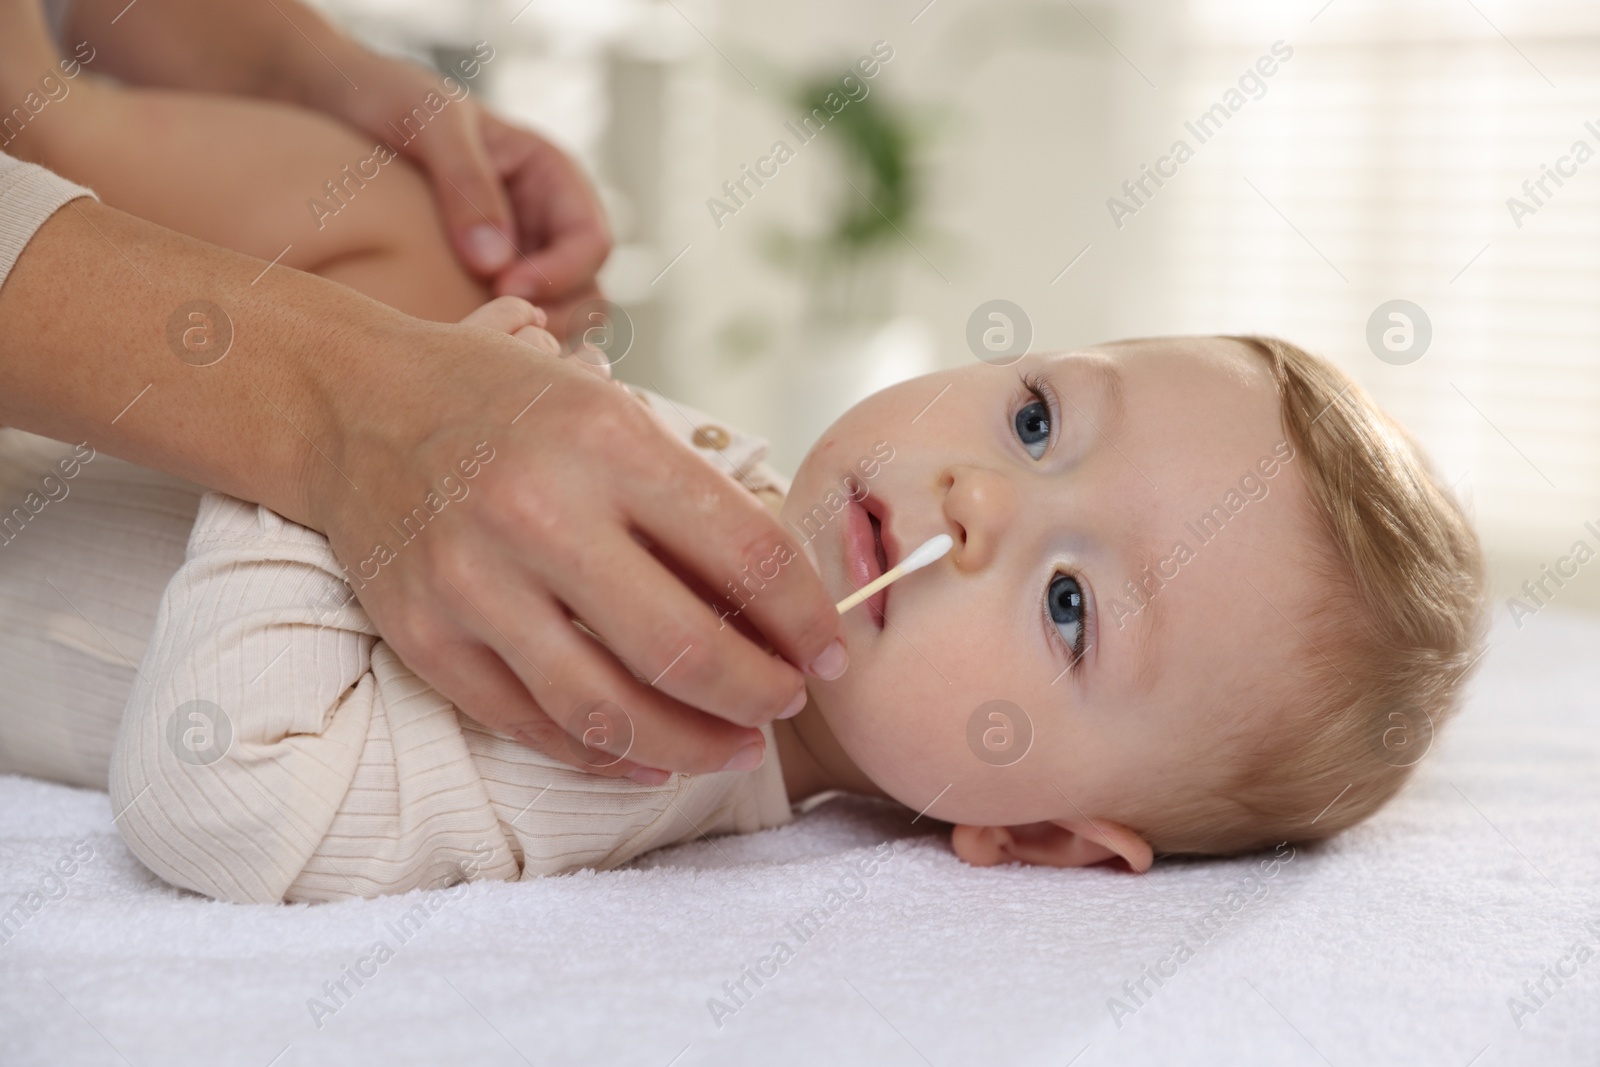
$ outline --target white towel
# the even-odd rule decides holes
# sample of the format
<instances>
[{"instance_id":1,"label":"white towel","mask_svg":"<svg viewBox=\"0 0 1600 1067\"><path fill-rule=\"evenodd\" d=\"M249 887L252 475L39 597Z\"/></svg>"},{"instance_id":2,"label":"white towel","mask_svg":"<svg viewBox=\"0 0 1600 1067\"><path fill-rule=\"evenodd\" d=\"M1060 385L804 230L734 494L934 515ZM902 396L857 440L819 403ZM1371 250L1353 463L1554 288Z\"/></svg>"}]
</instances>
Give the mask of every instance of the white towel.
<instances>
[{"instance_id":1,"label":"white towel","mask_svg":"<svg viewBox=\"0 0 1600 1067\"><path fill-rule=\"evenodd\" d=\"M160 884L120 844L105 793L0 776L0 910L38 889L40 907L0 945L0 1062L18 1065L181 1064L668 1064L1175 1064L1595 1064L1600 1033L1600 621L1550 608L1515 630L1503 611L1468 707L1426 759L1413 786L1371 822L1324 846L1301 848L1269 878L1249 878L1261 859L1160 863L1144 877L1111 870L969 869L951 855L943 835L892 807L859 799L829 803L784 828L656 852L622 870L314 906L246 906L216 903ZM1187 937L1192 955L1137 1005L1125 992ZM86 843L94 855L58 884L45 873ZM1580 966L1570 952L1579 942L1598 951ZM1558 987L1542 969L1577 970ZM343 980L351 996L333 998L324 984ZM372 948L382 940L394 954L380 963ZM357 987L345 967L371 972Z\"/></svg>"}]
</instances>

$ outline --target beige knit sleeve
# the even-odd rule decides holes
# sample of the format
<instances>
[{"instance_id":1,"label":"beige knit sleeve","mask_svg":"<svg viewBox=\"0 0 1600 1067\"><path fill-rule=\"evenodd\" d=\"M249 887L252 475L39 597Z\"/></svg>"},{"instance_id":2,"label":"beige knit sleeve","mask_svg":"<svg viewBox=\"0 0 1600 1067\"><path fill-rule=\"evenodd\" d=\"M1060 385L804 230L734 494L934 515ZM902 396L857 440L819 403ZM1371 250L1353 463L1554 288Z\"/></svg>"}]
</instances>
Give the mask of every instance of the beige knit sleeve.
<instances>
[{"instance_id":1,"label":"beige knit sleeve","mask_svg":"<svg viewBox=\"0 0 1600 1067\"><path fill-rule=\"evenodd\" d=\"M766 764L756 772L674 776L657 788L577 770L471 721L408 669L377 634L352 594L325 538L258 506L210 492L202 498L185 560L164 593L111 758L109 782L115 821L131 850L152 870L171 883L235 902L318 901L392 893L483 878L508 880L623 864L645 851L717 833L747 832L783 824L792 818L770 731Z\"/></svg>"},{"instance_id":2,"label":"beige knit sleeve","mask_svg":"<svg viewBox=\"0 0 1600 1067\"><path fill-rule=\"evenodd\" d=\"M109 784L117 825L131 850L168 882L237 903L379 895L474 878L516 879L520 872L464 742L453 706L410 672L377 635L345 582L324 537L257 506L211 492L202 499L185 563L168 585L112 755Z\"/></svg>"},{"instance_id":3,"label":"beige knit sleeve","mask_svg":"<svg viewBox=\"0 0 1600 1067\"><path fill-rule=\"evenodd\" d=\"M2 285L33 235L54 212L74 198L95 196L92 191L60 177L42 167L20 161L0 152L0 285Z\"/></svg>"}]
</instances>

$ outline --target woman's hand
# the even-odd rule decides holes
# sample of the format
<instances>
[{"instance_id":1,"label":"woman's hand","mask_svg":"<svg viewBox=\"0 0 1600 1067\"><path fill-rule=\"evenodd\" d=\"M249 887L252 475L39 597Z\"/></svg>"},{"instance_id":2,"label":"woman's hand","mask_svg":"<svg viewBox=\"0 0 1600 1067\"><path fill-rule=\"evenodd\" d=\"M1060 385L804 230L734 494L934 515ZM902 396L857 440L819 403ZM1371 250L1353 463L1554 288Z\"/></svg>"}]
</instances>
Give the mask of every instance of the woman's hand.
<instances>
[{"instance_id":1,"label":"woman's hand","mask_svg":"<svg viewBox=\"0 0 1600 1067\"><path fill-rule=\"evenodd\" d=\"M579 168L567 155L539 135L501 120L479 104L462 80L446 81L414 64L361 51L349 63L359 91L334 80L311 103L390 145L417 164L429 178L444 222L460 258L472 271L491 280L495 293L521 297L545 307L557 336L564 336L569 313L580 303L601 296L594 277L611 250L611 237L598 198ZM481 66L493 61L490 49Z\"/></svg>"},{"instance_id":2,"label":"woman's hand","mask_svg":"<svg viewBox=\"0 0 1600 1067\"><path fill-rule=\"evenodd\" d=\"M841 674L847 662L830 599L814 569L761 503L659 426L630 394L609 384L604 369L555 354L554 339L537 326L543 314L520 300L503 298L484 306L457 327L416 323L392 346L394 387L361 399L359 412L339 421L339 439L308 467L314 525L326 532L376 628L409 666L471 718L576 766L648 782L664 781L664 769L699 773L755 767L765 754L759 726L804 702L799 662L825 678ZM692 593L679 573L706 590L720 590L743 569L775 558L791 560L741 612L790 663L769 654Z\"/></svg>"}]
</instances>

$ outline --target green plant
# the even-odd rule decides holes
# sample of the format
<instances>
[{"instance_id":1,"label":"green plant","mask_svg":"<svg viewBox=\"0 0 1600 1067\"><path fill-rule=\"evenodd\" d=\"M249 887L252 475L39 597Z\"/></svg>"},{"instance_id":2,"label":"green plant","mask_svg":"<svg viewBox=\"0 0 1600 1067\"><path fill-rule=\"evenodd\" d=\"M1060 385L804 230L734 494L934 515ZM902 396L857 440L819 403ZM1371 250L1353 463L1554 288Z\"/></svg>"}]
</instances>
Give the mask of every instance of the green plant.
<instances>
[{"instance_id":1,"label":"green plant","mask_svg":"<svg viewBox=\"0 0 1600 1067\"><path fill-rule=\"evenodd\" d=\"M808 236L777 229L767 236L766 253L775 264L798 271L806 280L812 302L811 321L832 326L869 321L879 317L892 303L892 268L901 256L913 253L909 238L920 226L922 175L916 156L917 134L908 115L876 90L833 111L828 105L830 96L836 105L841 98L837 77L817 76L800 82L788 96L804 115L831 113L831 119L816 138L829 144L824 150L838 163L841 181L820 230Z\"/></svg>"}]
</instances>

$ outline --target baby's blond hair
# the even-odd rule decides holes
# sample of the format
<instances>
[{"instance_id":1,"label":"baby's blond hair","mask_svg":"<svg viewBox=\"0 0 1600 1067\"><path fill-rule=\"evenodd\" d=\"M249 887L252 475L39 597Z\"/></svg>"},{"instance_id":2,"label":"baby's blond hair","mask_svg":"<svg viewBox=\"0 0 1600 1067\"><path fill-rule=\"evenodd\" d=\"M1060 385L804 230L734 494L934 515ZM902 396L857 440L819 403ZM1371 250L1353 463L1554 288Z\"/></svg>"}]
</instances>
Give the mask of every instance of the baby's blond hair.
<instances>
[{"instance_id":1,"label":"baby's blond hair","mask_svg":"<svg viewBox=\"0 0 1600 1067\"><path fill-rule=\"evenodd\" d=\"M1159 853L1228 854L1283 842L1323 839L1364 820L1397 793L1444 723L1459 709L1466 682L1481 655L1488 622L1482 551L1471 525L1414 439L1341 370L1287 342L1269 337L1234 337L1266 357L1277 385L1284 428L1297 452L1296 466L1307 488L1324 548L1313 556L1318 603L1296 622L1306 639L1289 667L1295 680L1286 698L1280 685L1268 705L1222 742L1223 778L1194 776L1196 792L1129 820Z\"/></svg>"}]
</instances>

